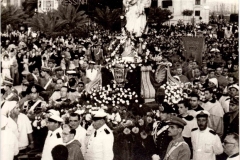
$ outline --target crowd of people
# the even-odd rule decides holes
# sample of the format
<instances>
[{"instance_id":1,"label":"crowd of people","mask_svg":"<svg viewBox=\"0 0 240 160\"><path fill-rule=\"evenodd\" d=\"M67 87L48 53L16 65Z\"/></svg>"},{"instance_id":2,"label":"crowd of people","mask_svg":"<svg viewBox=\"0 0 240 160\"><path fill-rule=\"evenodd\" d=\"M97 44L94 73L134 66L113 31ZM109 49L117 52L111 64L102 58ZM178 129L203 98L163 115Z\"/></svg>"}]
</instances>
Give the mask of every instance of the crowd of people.
<instances>
[{"instance_id":1,"label":"crowd of people","mask_svg":"<svg viewBox=\"0 0 240 160\"><path fill-rule=\"evenodd\" d=\"M74 37L70 35L51 37L41 32L11 31L1 34L1 54L2 58L1 73L2 78L1 85L1 147L2 153L0 158L4 160L23 159L25 155L44 160L134 160L158 160L162 159L169 160L232 160L239 159L239 90L238 27L236 23L219 24L216 29L209 24L201 24L194 25L188 24L164 25L159 29L151 28L139 38L131 36L129 45L133 47L128 50L126 44L128 35L121 32L108 32L103 30L95 31L86 38ZM177 102L172 104L167 103L166 97L172 98L173 94L165 92L164 84L167 88L171 87L166 76L160 83L153 79L147 83L151 83L156 91L155 100L147 103L141 91L141 66L151 66L150 75L154 74L160 62L171 63L169 71L173 78L182 84L191 84L190 87L182 86L185 90ZM201 64L194 59L185 59L185 51L182 39L183 36L205 36L205 47L202 54L203 58ZM122 56L130 57L132 61L124 62ZM15 88L21 84L21 92Z\"/></svg>"}]
</instances>

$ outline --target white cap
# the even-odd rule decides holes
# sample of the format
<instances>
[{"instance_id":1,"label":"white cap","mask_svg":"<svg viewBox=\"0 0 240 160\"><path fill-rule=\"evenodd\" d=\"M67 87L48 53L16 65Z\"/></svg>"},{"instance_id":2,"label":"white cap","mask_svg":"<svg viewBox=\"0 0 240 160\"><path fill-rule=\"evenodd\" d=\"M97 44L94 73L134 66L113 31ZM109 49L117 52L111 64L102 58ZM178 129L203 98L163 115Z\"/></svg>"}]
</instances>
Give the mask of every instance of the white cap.
<instances>
[{"instance_id":1,"label":"white cap","mask_svg":"<svg viewBox=\"0 0 240 160\"><path fill-rule=\"evenodd\" d=\"M73 113L76 113L80 115L81 115L86 111L82 110L77 110Z\"/></svg>"},{"instance_id":2,"label":"white cap","mask_svg":"<svg viewBox=\"0 0 240 160\"><path fill-rule=\"evenodd\" d=\"M234 84L230 86L229 85L228 89L233 88L234 88L238 90L239 90L239 86L236 84Z\"/></svg>"},{"instance_id":3,"label":"white cap","mask_svg":"<svg viewBox=\"0 0 240 160\"><path fill-rule=\"evenodd\" d=\"M47 111L53 115L56 115L60 117L60 112L53 109L51 109Z\"/></svg>"},{"instance_id":4,"label":"white cap","mask_svg":"<svg viewBox=\"0 0 240 160\"><path fill-rule=\"evenodd\" d=\"M216 87L218 87L218 82L217 78L210 78L209 81L215 84Z\"/></svg>"},{"instance_id":5,"label":"white cap","mask_svg":"<svg viewBox=\"0 0 240 160\"><path fill-rule=\"evenodd\" d=\"M73 74L77 73L77 72L73 70L69 70L68 69L67 74Z\"/></svg>"},{"instance_id":6,"label":"white cap","mask_svg":"<svg viewBox=\"0 0 240 160\"><path fill-rule=\"evenodd\" d=\"M107 113L103 111L105 110L101 110L101 109L97 111L92 111L92 115L94 115L91 117L96 118L103 118L107 116Z\"/></svg>"},{"instance_id":7,"label":"white cap","mask_svg":"<svg viewBox=\"0 0 240 160\"><path fill-rule=\"evenodd\" d=\"M4 101L6 102L2 102L4 103L1 110L1 115L5 115L6 116L12 111L15 106L16 108L17 102L18 101Z\"/></svg>"},{"instance_id":8,"label":"white cap","mask_svg":"<svg viewBox=\"0 0 240 160\"><path fill-rule=\"evenodd\" d=\"M2 115L1 116L1 129L6 126L8 122L8 118L6 116Z\"/></svg>"},{"instance_id":9,"label":"white cap","mask_svg":"<svg viewBox=\"0 0 240 160\"><path fill-rule=\"evenodd\" d=\"M63 119L59 116L54 114L49 117L49 118L54 120L58 122L63 122Z\"/></svg>"},{"instance_id":10,"label":"white cap","mask_svg":"<svg viewBox=\"0 0 240 160\"><path fill-rule=\"evenodd\" d=\"M209 118L210 114L208 111L204 110L201 110L196 112L196 117L198 117L198 115L203 115L201 116L207 115Z\"/></svg>"},{"instance_id":11,"label":"white cap","mask_svg":"<svg viewBox=\"0 0 240 160\"><path fill-rule=\"evenodd\" d=\"M95 62L94 61L90 61L87 63L91 64L95 64Z\"/></svg>"}]
</instances>

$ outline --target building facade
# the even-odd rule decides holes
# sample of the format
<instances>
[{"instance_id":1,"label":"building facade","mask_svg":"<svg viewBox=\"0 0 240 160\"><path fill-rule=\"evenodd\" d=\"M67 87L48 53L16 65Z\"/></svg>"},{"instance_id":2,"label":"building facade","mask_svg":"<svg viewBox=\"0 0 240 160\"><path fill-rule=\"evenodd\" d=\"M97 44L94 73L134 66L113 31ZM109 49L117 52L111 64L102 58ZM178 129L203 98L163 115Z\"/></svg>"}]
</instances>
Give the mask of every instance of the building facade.
<instances>
[{"instance_id":1,"label":"building facade","mask_svg":"<svg viewBox=\"0 0 240 160\"><path fill-rule=\"evenodd\" d=\"M59 0L38 0L38 12L47 12L52 10L56 10L60 4L62 2Z\"/></svg>"},{"instance_id":2,"label":"building facade","mask_svg":"<svg viewBox=\"0 0 240 160\"><path fill-rule=\"evenodd\" d=\"M16 6L21 7L22 6L22 2L26 1L24 0L1 0L1 4L6 7L7 6L13 5Z\"/></svg>"},{"instance_id":3,"label":"building facade","mask_svg":"<svg viewBox=\"0 0 240 160\"><path fill-rule=\"evenodd\" d=\"M209 7L207 4L206 0L158 0L158 7L160 7L164 9L169 9L172 13L173 18L171 20L170 18L170 23L175 23L173 24L179 23L177 22L181 20L185 23L192 23L197 24L195 23L203 22L208 23L209 21ZM183 16L182 12L187 9L188 10L192 10L193 12L192 16Z\"/></svg>"}]
</instances>

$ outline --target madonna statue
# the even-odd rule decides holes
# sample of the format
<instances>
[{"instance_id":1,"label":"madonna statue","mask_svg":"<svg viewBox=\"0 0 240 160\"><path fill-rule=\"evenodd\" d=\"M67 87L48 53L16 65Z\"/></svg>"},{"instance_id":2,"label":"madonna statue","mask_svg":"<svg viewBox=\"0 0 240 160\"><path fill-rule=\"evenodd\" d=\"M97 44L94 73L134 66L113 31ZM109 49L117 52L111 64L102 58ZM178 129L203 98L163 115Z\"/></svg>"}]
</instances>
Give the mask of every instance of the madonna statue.
<instances>
[{"instance_id":1,"label":"madonna statue","mask_svg":"<svg viewBox=\"0 0 240 160\"><path fill-rule=\"evenodd\" d=\"M127 22L125 28L126 26L127 32L128 30L131 34L135 34L136 37L140 37L144 31L146 24L146 19L145 8L146 8L150 7L151 3L151 0L123 0L123 4L125 7L126 14L125 14Z\"/></svg>"}]
</instances>

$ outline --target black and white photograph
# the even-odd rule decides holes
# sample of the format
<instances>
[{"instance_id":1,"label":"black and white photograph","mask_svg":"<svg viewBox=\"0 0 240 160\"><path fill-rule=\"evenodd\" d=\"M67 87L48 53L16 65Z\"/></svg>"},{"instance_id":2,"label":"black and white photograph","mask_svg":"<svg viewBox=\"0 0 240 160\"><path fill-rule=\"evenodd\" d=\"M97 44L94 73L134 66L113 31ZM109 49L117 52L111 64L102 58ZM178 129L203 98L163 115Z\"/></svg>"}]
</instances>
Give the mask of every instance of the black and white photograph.
<instances>
[{"instance_id":1,"label":"black and white photograph","mask_svg":"<svg viewBox=\"0 0 240 160\"><path fill-rule=\"evenodd\" d=\"M1 0L1 42L0 103L1 107L0 114L1 131L0 136L0 160L7 160L239 160L239 10L239 0L234 0Z\"/></svg>"}]
</instances>

